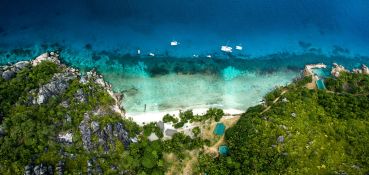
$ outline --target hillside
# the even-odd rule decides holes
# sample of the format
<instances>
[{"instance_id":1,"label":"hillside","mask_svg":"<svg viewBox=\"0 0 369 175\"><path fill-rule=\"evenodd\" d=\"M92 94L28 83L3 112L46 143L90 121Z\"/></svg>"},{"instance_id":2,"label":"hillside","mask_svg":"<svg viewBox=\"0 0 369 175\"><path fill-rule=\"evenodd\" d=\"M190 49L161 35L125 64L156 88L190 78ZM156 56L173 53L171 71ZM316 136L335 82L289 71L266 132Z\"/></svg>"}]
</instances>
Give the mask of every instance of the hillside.
<instances>
[{"instance_id":1,"label":"hillside","mask_svg":"<svg viewBox=\"0 0 369 175\"><path fill-rule=\"evenodd\" d=\"M367 174L369 170L369 105L368 100L369 76L361 72L351 73L342 71L339 77L330 77L325 79L327 90L306 89L305 83L311 81L311 77L306 77L291 84L286 87L281 87L266 95L266 104L270 105L267 110L265 105L260 105L250 108L241 117L237 124L226 131L225 140L230 150L229 155L218 157L214 159L208 155L200 156L200 169L209 174L334 174Z\"/></svg>"},{"instance_id":2,"label":"hillside","mask_svg":"<svg viewBox=\"0 0 369 175\"><path fill-rule=\"evenodd\" d=\"M348 72L342 69L337 77L332 76L325 79L326 90L319 90L306 85L315 80L308 75L297 79L288 86L277 88L265 96L265 103L250 108L240 116L227 116L221 109L209 109L204 115L195 115L191 110L182 112L178 116L164 115L163 122L148 123L142 127L125 117L124 110L118 105L123 98L123 94L112 92L111 85L105 82L102 76L93 71L82 73L61 63L57 53L51 52L42 55L31 61L22 61L15 64L0 67L0 157L0 174L130 174L305 174L365 174L369 172L369 105L368 101L369 89L369 76L363 71ZM214 135L213 131L218 122L224 122L226 129L225 136ZM226 144L230 150L227 155L218 154L218 147ZM168 126L172 127L168 133Z\"/></svg>"}]
</instances>

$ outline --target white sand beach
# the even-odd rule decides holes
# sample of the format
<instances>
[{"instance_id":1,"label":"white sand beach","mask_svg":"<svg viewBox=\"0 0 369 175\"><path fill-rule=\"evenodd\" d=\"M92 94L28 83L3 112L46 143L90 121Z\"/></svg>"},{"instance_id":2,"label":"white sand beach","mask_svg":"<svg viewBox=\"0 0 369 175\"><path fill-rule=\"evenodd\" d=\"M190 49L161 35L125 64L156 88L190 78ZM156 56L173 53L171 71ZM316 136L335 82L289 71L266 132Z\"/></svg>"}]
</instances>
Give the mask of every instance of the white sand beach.
<instances>
[{"instance_id":1,"label":"white sand beach","mask_svg":"<svg viewBox=\"0 0 369 175\"><path fill-rule=\"evenodd\" d=\"M148 123L153 122L161 121L164 115L169 114L178 117L179 115L180 110L168 110L166 111L150 112L132 113L128 112L125 116L128 118L131 118L140 125L143 125ZM242 114L244 111L239 110L235 109L225 109L223 110L225 114L224 117L229 118L233 117L235 115ZM200 115L205 114L208 109L209 108L195 108L193 109L192 110L195 116L197 114ZM180 111L184 111L186 110L182 110Z\"/></svg>"}]
</instances>

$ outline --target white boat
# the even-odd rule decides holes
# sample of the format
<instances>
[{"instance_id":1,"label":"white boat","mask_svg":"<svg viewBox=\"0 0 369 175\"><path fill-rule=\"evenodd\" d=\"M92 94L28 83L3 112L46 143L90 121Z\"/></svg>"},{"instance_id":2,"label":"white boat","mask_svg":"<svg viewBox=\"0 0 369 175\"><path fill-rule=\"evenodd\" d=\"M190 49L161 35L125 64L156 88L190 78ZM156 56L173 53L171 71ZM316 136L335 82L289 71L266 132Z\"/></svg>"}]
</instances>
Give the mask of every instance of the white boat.
<instances>
[{"instance_id":1,"label":"white boat","mask_svg":"<svg viewBox=\"0 0 369 175\"><path fill-rule=\"evenodd\" d=\"M141 52L138 48L137 53L139 56L141 53Z\"/></svg>"},{"instance_id":2,"label":"white boat","mask_svg":"<svg viewBox=\"0 0 369 175\"><path fill-rule=\"evenodd\" d=\"M210 55L205 56L208 58L212 58L212 56Z\"/></svg>"},{"instance_id":3,"label":"white boat","mask_svg":"<svg viewBox=\"0 0 369 175\"><path fill-rule=\"evenodd\" d=\"M171 41L170 44L172 46L176 46L180 44L178 41Z\"/></svg>"},{"instance_id":4,"label":"white boat","mask_svg":"<svg viewBox=\"0 0 369 175\"><path fill-rule=\"evenodd\" d=\"M199 56L200 55L194 54L193 57L198 58Z\"/></svg>"},{"instance_id":5,"label":"white boat","mask_svg":"<svg viewBox=\"0 0 369 175\"><path fill-rule=\"evenodd\" d=\"M231 53L232 51L232 47L226 46L221 46L221 51Z\"/></svg>"},{"instance_id":6,"label":"white boat","mask_svg":"<svg viewBox=\"0 0 369 175\"><path fill-rule=\"evenodd\" d=\"M244 48L242 46L238 45L237 45L235 49L238 50L242 50Z\"/></svg>"},{"instance_id":7,"label":"white boat","mask_svg":"<svg viewBox=\"0 0 369 175\"><path fill-rule=\"evenodd\" d=\"M155 54L150 52L149 55L150 56L154 57L155 55Z\"/></svg>"}]
</instances>

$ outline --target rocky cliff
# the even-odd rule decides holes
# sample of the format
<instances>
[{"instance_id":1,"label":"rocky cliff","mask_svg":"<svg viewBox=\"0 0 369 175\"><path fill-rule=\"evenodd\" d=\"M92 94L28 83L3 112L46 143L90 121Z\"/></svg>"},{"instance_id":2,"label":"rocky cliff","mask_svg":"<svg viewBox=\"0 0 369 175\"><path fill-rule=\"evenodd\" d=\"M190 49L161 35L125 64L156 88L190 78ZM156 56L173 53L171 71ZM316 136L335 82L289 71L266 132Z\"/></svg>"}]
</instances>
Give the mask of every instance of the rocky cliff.
<instances>
[{"instance_id":1,"label":"rocky cliff","mask_svg":"<svg viewBox=\"0 0 369 175\"><path fill-rule=\"evenodd\" d=\"M0 67L0 99L1 103L0 114L0 155L2 159L0 163L0 174L34 174L38 175L45 174L102 174L109 171L124 172L129 172L118 165L116 161L111 161L116 154L121 154L130 144L135 136L135 131L127 129L127 124L132 125L129 120L124 119L124 112L119 106L122 95L113 93L109 84L103 80L102 76L93 71L82 74L76 69L68 67L60 62L58 53L51 52L43 54L31 61L24 61L9 65Z\"/></svg>"}]
</instances>

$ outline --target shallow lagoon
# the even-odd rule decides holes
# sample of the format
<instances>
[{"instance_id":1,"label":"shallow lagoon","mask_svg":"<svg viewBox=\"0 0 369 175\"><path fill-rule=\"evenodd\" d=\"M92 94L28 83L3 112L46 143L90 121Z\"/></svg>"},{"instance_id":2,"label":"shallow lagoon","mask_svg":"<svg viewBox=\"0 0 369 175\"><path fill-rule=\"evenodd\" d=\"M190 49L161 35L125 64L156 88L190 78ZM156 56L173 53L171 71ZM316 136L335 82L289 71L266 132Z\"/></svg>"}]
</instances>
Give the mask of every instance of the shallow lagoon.
<instances>
[{"instance_id":1,"label":"shallow lagoon","mask_svg":"<svg viewBox=\"0 0 369 175\"><path fill-rule=\"evenodd\" d=\"M190 109L205 109L211 107L216 107L229 110L244 111L249 107L258 104L266 93L275 87L288 84L295 78L299 76L305 64L318 63L322 62L330 66L334 61L350 69L357 67L362 63L368 64L368 57L355 57L344 55L325 55L320 53L306 52L302 54L286 53L280 53L246 59L242 59L235 57L230 58L226 56L213 58L201 57L197 58L189 57L158 56L150 57L123 54L111 51L98 51L88 48L76 50L66 46L57 48L49 44L48 48L36 47L16 51L12 50L0 52L0 60L2 64L16 60L27 60L46 50L61 50L61 59L66 64L80 69L84 72L94 68L103 75L105 80L112 84L113 90L124 94L123 106L130 117L152 118L152 120L157 120L159 116L166 112ZM136 119L136 121L143 121L143 119Z\"/></svg>"}]
</instances>

